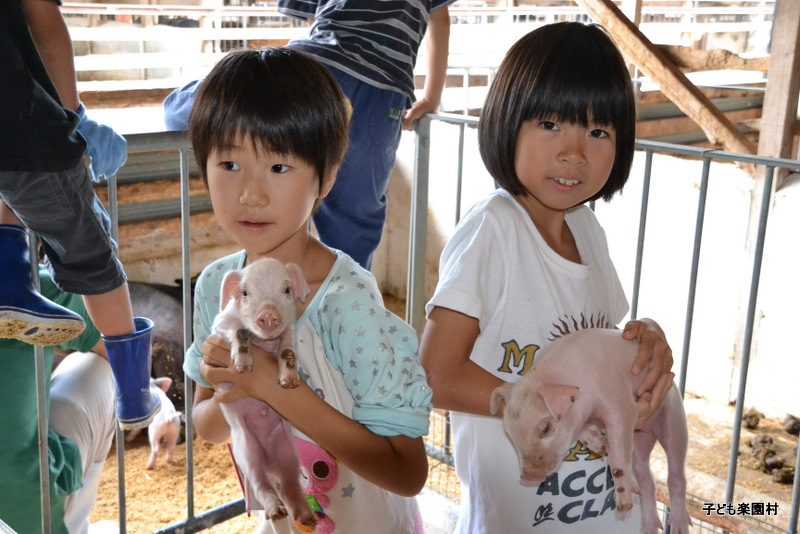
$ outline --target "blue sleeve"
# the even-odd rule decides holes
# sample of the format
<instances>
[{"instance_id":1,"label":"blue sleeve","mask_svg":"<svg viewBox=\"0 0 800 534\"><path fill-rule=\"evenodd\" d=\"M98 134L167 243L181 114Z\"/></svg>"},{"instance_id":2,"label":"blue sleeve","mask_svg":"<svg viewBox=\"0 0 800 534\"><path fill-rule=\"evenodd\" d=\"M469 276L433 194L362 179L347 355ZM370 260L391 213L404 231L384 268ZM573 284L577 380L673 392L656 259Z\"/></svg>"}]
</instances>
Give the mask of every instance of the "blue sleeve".
<instances>
[{"instance_id":1,"label":"blue sleeve","mask_svg":"<svg viewBox=\"0 0 800 534\"><path fill-rule=\"evenodd\" d=\"M163 104L165 125L168 130L175 130L182 131L187 129L189 118L195 95L203 80L196 80L180 88L176 89L167 96Z\"/></svg>"},{"instance_id":2,"label":"blue sleeve","mask_svg":"<svg viewBox=\"0 0 800 534\"><path fill-rule=\"evenodd\" d=\"M214 388L202 375L199 369L199 365L202 358L201 345L210 334L213 323L213 317L209 316L207 305L209 300L206 296L206 291L204 287L207 284L209 276L205 270L198 279L195 289L195 294L193 316L193 342L186 352L184 359L184 370L187 376L201 386L212 389Z\"/></svg>"},{"instance_id":3,"label":"blue sleeve","mask_svg":"<svg viewBox=\"0 0 800 534\"><path fill-rule=\"evenodd\" d=\"M415 438L427 435L431 404L432 392L427 384L426 377L418 357L418 343L416 333L407 323L383 307L379 291L371 284L359 281L351 288L334 289L326 303L323 321L327 323L326 350L329 361L343 375L345 383L354 400L353 418L378 435L386 436L403 435Z\"/></svg>"}]
</instances>

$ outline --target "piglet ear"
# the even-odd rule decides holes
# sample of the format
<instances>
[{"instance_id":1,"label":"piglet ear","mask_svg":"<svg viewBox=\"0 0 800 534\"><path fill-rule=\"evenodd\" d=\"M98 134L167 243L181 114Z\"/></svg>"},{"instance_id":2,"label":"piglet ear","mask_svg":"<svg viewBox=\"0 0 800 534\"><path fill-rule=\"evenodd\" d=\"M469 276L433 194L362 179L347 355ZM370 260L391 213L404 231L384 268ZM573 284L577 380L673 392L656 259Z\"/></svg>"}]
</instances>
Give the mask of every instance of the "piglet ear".
<instances>
[{"instance_id":1,"label":"piglet ear","mask_svg":"<svg viewBox=\"0 0 800 534\"><path fill-rule=\"evenodd\" d=\"M170 387L171 387L172 383L172 379L168 377L160 377L154 379L156 386L160 388L165 394Z\"/></svg>"},{"instance_id":2,"label":"piglet ear","mask_svg":"<svg viewBox=\"0 0 800 534\"><path fill-rule=\"evenodd\" d=\"M220 309L224 310L228 302L231 298L235 299L239 297L241 290L242 275L241 271L234 270L226 273L222 283Z\"/></svg>"},{"instance_id":3,"label":"piglet ear","mask_svg":"<svg viewBox=\"0 0 800 534\"><path fill-rule=\"evenodd\" d=\"M559 420L568 412L578 397L579 393L579 388L574 386L551 384L545 384L538 389L538 393L542 398L550 414L554 419Z\"/></svg>"},{"instance_id":4,"label":"piglet ear","mask_svg":"<svg viewBox=\"0 0 800 534\"><path fill-rule=\"evenodd\" d=\"M494 389L490 397L490 412L493 414L497 414L501 408L505 405L510 395L513 385L512 383L505 382L504 384Z\"/></svg>"},{"instance_id":5,"label":"piglet ear","mask_svg":"<svg viewBox=\"0 0 800 534\"><path fill-rule=\"evenodd\" d=\"M285 266L289 274L293 292L297 300L304 303L310 291L310 289L303 275L301 268L297 265L293 263L290 263Z\"/></svg>"}]
</instances>

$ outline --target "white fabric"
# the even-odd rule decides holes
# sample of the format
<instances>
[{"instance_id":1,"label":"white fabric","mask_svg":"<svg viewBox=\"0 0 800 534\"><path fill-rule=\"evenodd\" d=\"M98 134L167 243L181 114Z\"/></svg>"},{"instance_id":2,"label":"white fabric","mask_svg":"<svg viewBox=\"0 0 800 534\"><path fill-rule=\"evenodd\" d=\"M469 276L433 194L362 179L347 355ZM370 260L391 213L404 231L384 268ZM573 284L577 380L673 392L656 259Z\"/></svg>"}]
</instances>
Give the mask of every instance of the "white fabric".
<instances>
[{"instance_id":1,"label":"white fabric","mask_svg":"<svg viewBox=\"0 0 800 534\"><path fill-rule=\"evenodd\" d=\"M115 389L111 368L107 360L97 354L74 352L64 359L53 373L51 383L50 428L58 434L71 439L76 443L80 451L83 474L83 487L68 496L65 502L65 522L70 534L86 534L89 529L89 514L95 502L104 463L110 449L115 429Z\"/></svg>"},{"instance_id":2,"label":"white fabric","mask_svg":"<svg viewBox=\"0 0 800 534\"><path fill-rule=\"evenodd\" d=\"M548 246L521 205L506 190L497 190L471 209L461 222L441 256L439 285L427 308L428 313L437 306L455 310L478 319L481 329L470 358L489 372L511 383L530 367L539 349L561 335L584 328L617 326L627 312L628 304L607 250L606 236L588 207L572 208L565 218L581 255L581 265L560 257ZM592 457L579 443L570 451L559 472L537 488L520 486L518 459L499 419L452 412L456 469L462 484L462 511L456 532L464 534L587 532L638 533L641 522L638 505L626 516L618 518L613 505L613 491L605 459Z\"/></svg>"},{"instance_id":3,"label":"white fabric","mask_svg":"<svg viewBox=\"0 0 800 534\"><path fill-rule=\"evenodd\" d=\"M431 393L417 355L417 337L409 325L384 308L381 294L373 277L346 254L336 251L338 257L332 269L297 323L297 355L299 375L320 397L337 410L382 436L403 435L414 438L425 435L428 429ZM312 477L303 477L315 485L313 491L304 486L305 493L315 497L329 519L335 523L333 532L329 525L318 526L317 533L334 532L344 534L414 534L418 510L415 498L401 497L364 480L294 429L295 436L308 442L298 453L302 468L309 472L312 461L323 461L333 473L324 481L312 481ZM195 341L186 354L184 368L189 376L202 385L207 383L199 372L200 346L210 333L214 318L220 308L220 288L224 274L233 269L242 269L246 254L242 251L215 261L202 272L196 287L194 325ZM290 519L265 522L260 531L280 534L301 532Z\"/></svg>"}]
</instances>

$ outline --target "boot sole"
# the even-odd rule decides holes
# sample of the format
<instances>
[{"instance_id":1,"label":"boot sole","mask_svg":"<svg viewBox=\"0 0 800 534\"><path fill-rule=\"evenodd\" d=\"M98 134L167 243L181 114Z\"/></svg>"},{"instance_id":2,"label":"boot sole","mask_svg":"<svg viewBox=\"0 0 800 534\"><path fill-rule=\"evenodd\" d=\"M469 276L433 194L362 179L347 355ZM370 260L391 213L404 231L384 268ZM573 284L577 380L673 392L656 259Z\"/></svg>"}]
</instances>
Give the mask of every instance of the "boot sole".
<instances>
[{"instance_id":1,"label":"boot sole","mask_svg":"<svg viewBox=\"0 0 800 534\"><path fill-rule=\"evenodd\" d=\"M16 339L32 345L43 346L53 346L73 339L84 331L86 324L82 321L59 318L38 317L6 310L0 312L0 338Z\"/></svg>"}]
</instances>

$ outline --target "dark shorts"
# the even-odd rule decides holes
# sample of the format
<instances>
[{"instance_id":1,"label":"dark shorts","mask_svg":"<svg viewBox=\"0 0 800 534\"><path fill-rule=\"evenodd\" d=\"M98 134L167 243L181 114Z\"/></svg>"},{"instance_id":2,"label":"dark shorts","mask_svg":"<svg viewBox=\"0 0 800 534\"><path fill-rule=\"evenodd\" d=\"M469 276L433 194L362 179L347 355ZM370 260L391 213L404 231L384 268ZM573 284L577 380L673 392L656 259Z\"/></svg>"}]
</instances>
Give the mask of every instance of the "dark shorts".
<instances>
[{"instance_id":1,"label":"dark shorts","mask_svg":"<svg viewBox=\"0 0 800 534\"><path fill-rule=\"evenodd\" d=\"M54 281L60 289L74 294L89 295L106 293L122 285L127 279L117 255L117 244L111 237L111 224L107 211L95 194L90 176L84 163L80 162L77 166L65 171L53 172L32 172L0 171L0 196L24 224L39 237L46 253L48 266Z\"/></svg>"}]
</instances>

